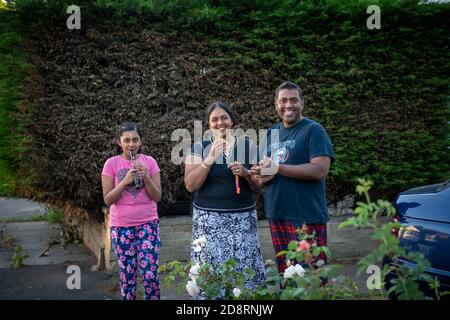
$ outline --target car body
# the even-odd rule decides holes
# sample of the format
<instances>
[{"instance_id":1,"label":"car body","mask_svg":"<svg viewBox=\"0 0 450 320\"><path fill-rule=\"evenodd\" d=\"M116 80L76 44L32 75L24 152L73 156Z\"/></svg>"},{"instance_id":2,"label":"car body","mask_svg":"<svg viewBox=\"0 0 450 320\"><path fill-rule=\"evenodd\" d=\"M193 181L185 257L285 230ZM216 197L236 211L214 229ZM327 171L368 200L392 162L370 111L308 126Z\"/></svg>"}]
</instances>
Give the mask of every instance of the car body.
<instances>
[{"instance_id":1,"label":"car body","mask_svg":"<svg viewBox=\"0 0 450 320\"><path fill-rule=\"evenodd\" d=\"M445 182L437 184L429 185L408 190L399 194L395 200L396 214L394 221L399 222L402 227L398 230L392 230L399 237L399 245L404 248L407 252L420 252L431 262L431 267L425 269L426 273L440 280L440 292L450 291L450 179ZM415 268L415 264L405 259L401 258L395 262L410 268ZM421 289L428 292L428 287L422 284ZM388 275L388 281L391 275Z\"/></svg>"}]
</instances>

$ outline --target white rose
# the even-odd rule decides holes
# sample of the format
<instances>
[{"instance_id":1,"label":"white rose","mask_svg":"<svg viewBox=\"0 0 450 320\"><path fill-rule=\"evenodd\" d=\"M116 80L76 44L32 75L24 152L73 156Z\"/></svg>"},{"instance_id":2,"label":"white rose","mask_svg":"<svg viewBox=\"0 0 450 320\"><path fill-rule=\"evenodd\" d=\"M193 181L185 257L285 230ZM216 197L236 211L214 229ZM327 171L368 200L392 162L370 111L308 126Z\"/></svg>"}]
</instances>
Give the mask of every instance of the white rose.
<instances>
[{"instance_id":1,"label":"white rose","mask_svg":"<svg viewBox=\"0 0 450 320\"><path fill-rule=\"evenodd\" d=\"M275 262L273 260L269 259L265 261L265 265L275 265Z\"/></svg>"},{"instance_id":2,"label":"white rose","mask_svg":"<svg viewBox=\"0 0 450 320\"><path fill-rule=\"evenodd\" d=\"M197 285L195 280L191 280L190 282L189 280L186 286L186 289L189 294L189 295L193 297L198 295L200 291L199 287Z\"/></svg>"},{"instance_id":3,"label":"white rose","mask_svg":"<svg viewBox=\"0 0 450 320\"><path fill-rule=\"evenodd\" d=\"M296 264L294 268L296 274L300 276L301 277L303 277L305 273L305 269L301 266L302 265Z\"/></svg>"},{"instance_id":4,"label":"white rose","mask_svg":"<svg viewBox=\"0 0 450 320\"><path fill-rule=\"evenodd\" d=\"M317 267L320 267L324 265L325 264L324 260L321 259L316 262Z\"/></svg>"},{"instance_id":5,"label":"white rose","mask_svg":"<svg viewBox=\"0 0 450 320\"><path fill-rule=\"evenodd\" d=\"M207 241L205 236L201 236L201 237L193 241L194 251L196 252L200 252L202 247L204 247L205 246ZM200 248L195 248L198 247ZM198 251L195 251L196 250Z\"/></svg>"},{"instance_id":6,"label":"white rose","mask_svg":"<svg viewBox=\"0 0 450 320\"><path fill-rule=\"evenodd\" d=\"M197 278L200 267L200 266L197 262L197 264L192 266L189 271L189 272L191 279L195 280Z\"/></svg>"},{"instance_id":7,"label":"white rose","mask_svg":"<svg viewBox=\"0 0 450 320\"><path fill-rule=\"evenodd\" d=\"M233 291L234 296L237 298L240 296L241 292L242 291L238 288L234 288Z\"/></svg>"},{"instance_id":8,"label":"white rose","mask_svg":"<svg viewBox=\"0 0 450 320\"><path fill-rule=\"evenodd\" d=\"M199 245L203 245L202 246L206 244L207 240L205 236L202 236L198 239Z\"/></svg>"},{"instance_id":9,"label":"white rose","mask_svg":"<svg viewBox=\"0 0 450 320\"><path fill-rule=\"evenodd\" d=\"M286 269L285 270L284 274L284 278L292 278L295 273L295 269L294 266L290 265L292 266L290 266Z\"/></svg>"}]
</instances>

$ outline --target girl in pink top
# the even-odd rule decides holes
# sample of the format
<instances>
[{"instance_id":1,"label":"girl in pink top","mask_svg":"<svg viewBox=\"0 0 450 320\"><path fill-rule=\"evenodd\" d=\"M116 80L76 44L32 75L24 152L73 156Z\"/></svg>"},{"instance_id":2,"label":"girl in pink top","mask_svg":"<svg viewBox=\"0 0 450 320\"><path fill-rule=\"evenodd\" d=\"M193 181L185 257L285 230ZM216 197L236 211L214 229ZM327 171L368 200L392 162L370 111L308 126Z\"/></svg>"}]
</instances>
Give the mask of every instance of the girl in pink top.
<instances>
[{"instance_id":1,"label":"girl in pink top","mask_svg":"<svg viewBox=\"0 0 450 320\"><path fill-rule=\"evenodd\" d=\"M160 299L158 268L158 261L160 244L159 223L157 208L157 203L161 198L160 170L154 158L150 156L139 153L142 142L140 132L137 124L131 122L120 125L117 139L117 143L121 150L121 154L108 159L103 166L102 179L103 195L105 203L110 209L111 240L115 250L120 271L119 275L121 283L121 300L136 300L136 284L138 267L140 268L144 286L144 290L146 299ZM136 160L131 160L131 152Z\"/></svg>"}]
</instances>

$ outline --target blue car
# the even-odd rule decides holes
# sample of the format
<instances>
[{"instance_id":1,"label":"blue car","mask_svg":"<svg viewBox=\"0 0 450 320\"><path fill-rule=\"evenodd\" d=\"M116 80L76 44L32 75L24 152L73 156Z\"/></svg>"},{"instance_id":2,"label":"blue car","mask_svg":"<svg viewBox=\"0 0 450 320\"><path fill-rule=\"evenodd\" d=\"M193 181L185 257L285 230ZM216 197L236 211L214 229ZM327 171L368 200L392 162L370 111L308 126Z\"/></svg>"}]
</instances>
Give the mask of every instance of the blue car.
<instances>
[{"instance_id":1,"label":"blue car","mask_svg":"<svg viewBox=\"0 0 450 320\"><path fill-rule=\"evenodd\" d=\"M408 251L415 252L421 252L431 263L431 268L426 268L425 272L439 280L440 284L440 292L450 291L450 179L443 183L424 186L408 190L403 192L398 195L395 202L396 214L394 221L398 222L403 226L398 230L392 230L399 238L400 246ZM402 264L407 267L411 268L415 268L415 264L405 259L399 259L396 263ZM422 284L421 289L426 292L427 296L433 296L428 287ZM389 274L386 280L386 285L389 289L389 281L393 274Z\"/></svg>"}]
</instances>

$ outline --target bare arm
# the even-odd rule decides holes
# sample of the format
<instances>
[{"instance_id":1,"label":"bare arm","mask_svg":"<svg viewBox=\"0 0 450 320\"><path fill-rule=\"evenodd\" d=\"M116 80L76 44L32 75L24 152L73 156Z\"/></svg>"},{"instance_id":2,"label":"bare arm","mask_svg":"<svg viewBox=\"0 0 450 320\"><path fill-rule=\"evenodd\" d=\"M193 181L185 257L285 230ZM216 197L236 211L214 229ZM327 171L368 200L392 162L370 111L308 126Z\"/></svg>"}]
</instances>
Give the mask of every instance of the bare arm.
<instances>
[{"instance_id":1,"label":"bare arm","mask_svg":"<svg viewBox=\"0 0 450 320\"><path fill-rule=\"evenodd\" d=\"M211 166L206 165L202 166L202 160L199 156L193 155L189 155L186 159L184 180L187 191L191 192L191 193L196 191L200 189L205 181L208 175Z\"/></svg>"},{"instance_id":2,"label":"bare arm","mask_svg":"<svg viewBox=\"0 0 450 320\"><path fill-rule=\"evenodd\" d=\"M144 179L146 190L151 199L155 201L155 202L159 202L161 198L162 194L160 178L160 174L159 172L151 176L147 174L145 176L144 174Z\"/></svg>"},{"instance_id":3,"label":"bare arm","mask_svg":"<svg viewBox=\"0 0 450 320\"><path fill-rule=\"evenodd\" d=\"M160 174L159 172L151 176L149 174L148 170L145 165L137 161L133 164L134 168L138 171L138 176L142 177L144 181L146 191L150 198L156 202L160 201L162 193L161 186L160 178Z\"/></svg>"},{"instance_id":4,"label":"bare arm","mask_svg":"<svg viewBox=\"0 0 450 320\"><path fill-rule=\"evenodd\" d=\"M211 167L216 159L221 155L222 155L225 148L225 144L224 140L215 140L212 145L208 155L204 160L199 156L193 154L186 156L185 167L185 174L184 178L186 189L191 193L196 191L200 189L204 183L207 177Z\"/></svg>"},{"instance_id":5,"label":"bare arm","mask_svg":"<svg viewBox=\"0 0 450 320\"><path fill-rule=\"evenodd\" d=\"M122 192L128 184L135 180L132 173L136 170L129 170L127 174L123 180L114 188L114 178L107 176L102 176L102 180L103 198L105 203L108 207L115 203L119 199Z\"/></svg>"},{"instance_id":6,"label":"bare arm","mask_svg":"<svg viewBox=\"0 0 450 320\"><path fill-rule=\"evenodd\" d=\"M281 175L291 178L301 180L317 180L324 179L328 174L331 161L329 157L325 156L312 158L309 163L296 165L279 165L274 171ZM275 175L261 175L261 169L264 167L270 167L277 166L274 162L270 162L267 160L263 160L260 166L253 166L250 173L254 180L257 187L262 188L268 181L272 180Z\"/></svg>"},{"instance_id":7,"label":"bare arm","mask_svg":"<svg viewBox=\"0 0 450 320\"><path fill-rule=\"evenodd\" d=\"M325 156L317 157L311 159L309 163L297 165L279 165L279 169L278 173L284 176L295 179L300 180L320 180L325 178L328 174L331 161L329 157Z\"/></svg>"}]
</instances>

